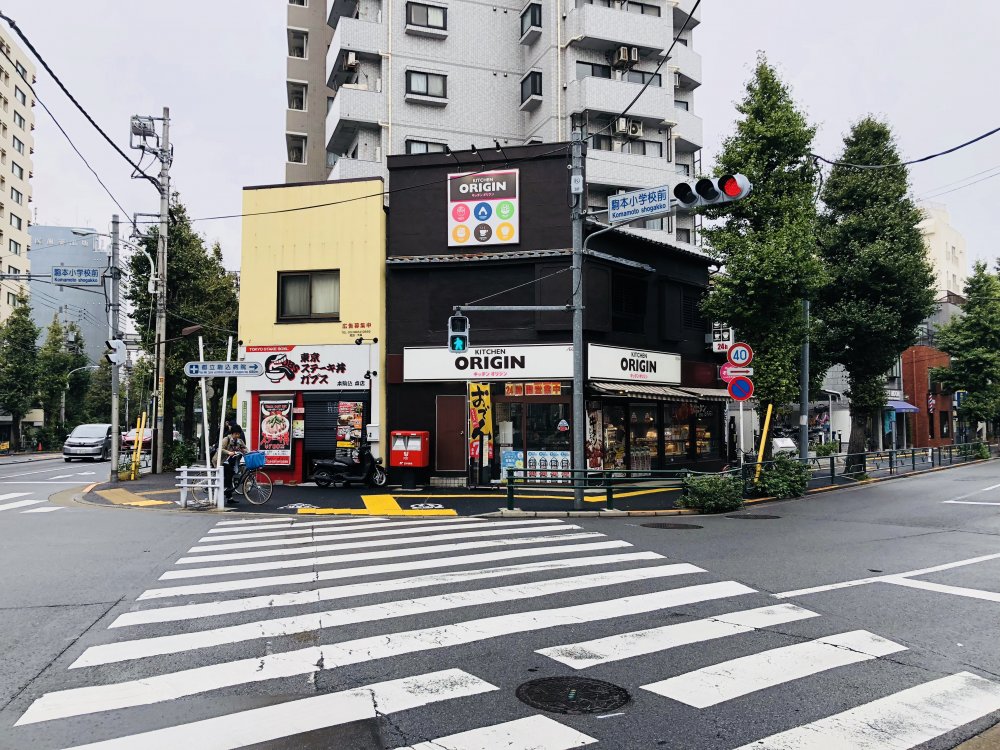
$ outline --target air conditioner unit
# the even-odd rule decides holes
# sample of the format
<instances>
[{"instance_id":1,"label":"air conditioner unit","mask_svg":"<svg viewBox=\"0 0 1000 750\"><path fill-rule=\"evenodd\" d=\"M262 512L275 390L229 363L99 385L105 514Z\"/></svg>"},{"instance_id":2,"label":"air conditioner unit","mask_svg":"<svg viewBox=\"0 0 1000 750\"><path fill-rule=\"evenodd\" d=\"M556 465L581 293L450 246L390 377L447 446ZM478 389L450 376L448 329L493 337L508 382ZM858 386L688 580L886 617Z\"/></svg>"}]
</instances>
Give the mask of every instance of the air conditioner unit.
<instances>
[{"instance_id":1,"label":"air conditioner unit","mask_svg":"<svg viewBox=\"0 0 1000 750\"><path fill-rule=\"evenodd\" d=\"M348 52L345 58L344 63L344 69L352 71L357 69L359 65L357 58L356 53L352 52Z\"/></svg>"},{"instance_id":2,"label":"air conditioner unit","mask_svg":"<svg viewBox=\"0 0 1000 750\"><path fill-rule=\"evenodd\" d=\"M643 136L644 132L643 122L639 121L633 120L628 120L628 136L631 138L639 138Z\"/></svg>"},{"instance_id":3,"label":"air conditioner unit","mask_svg":"<svg viewBox=\"0 0 1000 750\"><path fill-rule=\"evenodd\" d=\"M637 47L632 47L630 51L630 59L632 63L639 63L639 51Z\"/></svg>"},{"instance_id":4,"label":"air conditioner unit","mask_svg":"<svg viewBox=\"0 0 1000 750\"><path fill-rule=\"evenodd\" d=\"M628 67L630 63L629 52L629 48L624 46L617 48L613 60L613 65L616 67Z\"/></svg>"},{"instance_id":5,"label":"air conditioner unit","mask_svg":"<svg viewBox=\"0 0 1000 750\"><path fill-rule=\"evenodd\" d=\"M614 131L616 135L627 135L629 132L629 120L626 118L616 118L614 125Z\"/></svg>"}]
</instances>

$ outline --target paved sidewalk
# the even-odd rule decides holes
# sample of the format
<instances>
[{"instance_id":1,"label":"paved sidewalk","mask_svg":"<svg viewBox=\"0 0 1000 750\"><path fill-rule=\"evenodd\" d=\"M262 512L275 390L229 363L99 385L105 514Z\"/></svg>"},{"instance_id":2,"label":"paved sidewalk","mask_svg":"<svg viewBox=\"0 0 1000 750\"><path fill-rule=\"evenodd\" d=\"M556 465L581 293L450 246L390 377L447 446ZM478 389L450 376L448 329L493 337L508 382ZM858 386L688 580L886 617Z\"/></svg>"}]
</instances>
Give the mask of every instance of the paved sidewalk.
<instances>
[{"instance_id":1,"label":"paved sidewalk","mask_svg":"<svg viewBox=\"0 0 1000 750\"><path fill-rule=\"evenodd\" d=\"M5 455L0 455L0 466L11 464L15 464L26 463L45 460L54 460L63 458L61 452L25 452L21 453L16 453Z\"/></svg>"}]
</instances>

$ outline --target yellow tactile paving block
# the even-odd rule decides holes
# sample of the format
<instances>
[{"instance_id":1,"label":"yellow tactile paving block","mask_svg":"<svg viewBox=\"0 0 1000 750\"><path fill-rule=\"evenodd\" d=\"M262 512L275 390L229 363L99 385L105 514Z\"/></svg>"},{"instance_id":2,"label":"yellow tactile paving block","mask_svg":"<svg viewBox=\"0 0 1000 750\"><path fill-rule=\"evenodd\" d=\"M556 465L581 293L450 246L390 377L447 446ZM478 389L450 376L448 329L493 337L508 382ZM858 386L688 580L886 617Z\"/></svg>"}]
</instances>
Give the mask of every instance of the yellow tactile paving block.
<instances>
[{"instance_id":1,"label":"yellow tactile paving block","mask_svg":"<svg viewBox=\"0 0 1000 750\"><path fill-rule=\"evenodd\" d=\"M145 507L163 505L176 505L173 502L148 499L125 489L112 489L108 490L101 490L96 493L113 504Z\"/></svg>"},{"instance_id":2,"label":"yellow tactile paving block","mask_svg":"<svg viewBox=\"0 0 1000 750\"><path fill-rule=\"evenodd\" d=\"M392 495L384 494L382 495L366 495L361 497L365 505L364 509L335 508L329 509L298 509L296 513L304 515L354 515L387 516L457 516L457 511L449 509L404 510Z\"/></svg>"}]
</instances>

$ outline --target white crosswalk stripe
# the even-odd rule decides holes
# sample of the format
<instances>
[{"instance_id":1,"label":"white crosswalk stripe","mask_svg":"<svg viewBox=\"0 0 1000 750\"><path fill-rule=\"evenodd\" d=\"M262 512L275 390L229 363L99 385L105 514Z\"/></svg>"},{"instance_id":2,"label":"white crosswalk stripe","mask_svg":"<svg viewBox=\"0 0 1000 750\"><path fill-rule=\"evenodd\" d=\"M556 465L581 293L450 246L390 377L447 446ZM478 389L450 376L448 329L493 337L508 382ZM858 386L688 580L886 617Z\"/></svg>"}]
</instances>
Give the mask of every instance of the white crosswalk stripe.
<instances>
[{"instance_id":1,"label":"white crosswalk stripe","mask_svg":"<svg viewBox=\"0 0 1000 750\"><path fill-rule=\"evenodd\" d=\"M579 717L552 718L533 713L523 704L512 714L508 697L517 684L481 662L467 663L468 644L486 643L483 653L544 656L557 671L617 669L619 676L632 674L629 660L642 659L627 689L653 711L620 710L623 721L655 721L671 704L689 711L723 711L744 696L778 697L783 689L807 692L906 648L869 631L834 631L818 613L787 602L762 606L768 597L739 582L711 578L711 571L557 519L508 520L347 518L303 521L286 517L221 520L159 580L188 582L149 589L139 596L134 611L118 614L103 641L76 653L65 683L33 700L16 722L14 732L31 732L46 722L86 722L96 734L66 732L82 743L69 750L171 749L180 746L221 750L275 742L274 747L298 747L295 736L371 719L387 723L397 750L562 750L590 746L622 747L611 721L578 723ZM747 743L737 750L904 750L1000 710L1000 685L968 672L917 685L874 686L875 701L795 727L793 715L773 711L772 736ZM409 734L397 727L414 717L385 718L415 709L446 718L447 732L430 732L423 712L419 732ZM233 712L232 703L214 700L226 691L247 696L270 692L276 703ZM280 698L288 681L311 686L334 685L306 698ZM134 722L127 716L185 716L186 705L199 706L198 720ZM698 653L697 669L679 669L681 649ZM744 657L711 659L718 646L730 646Z\"/></svg>"},{"instance_id":2,"label":"white crosswalk stripe","mask_svg":"<svg viewBox=\"0 0 1000 750\"><path fill-rule=\"evenodd\" d=\"M18 509L47 502L45 499L31 499L29 500L21 500L0 504L0 512ZM0 498L13 498L25 496L30 493L14 493L6 495L0 495Z\"/></svg>"},{"instance_id":3,"label":"white crosswalk stripe","mask_svg":"<svg viewBox=\"0 0 1000 750\"><path fill-rule=\"evenodd\" d=\"M21 511L21 513L44 513L57 511L64 509L60 506L47 506L40 508L34 508L27 510Z\"/></svg>"}]
</instances>

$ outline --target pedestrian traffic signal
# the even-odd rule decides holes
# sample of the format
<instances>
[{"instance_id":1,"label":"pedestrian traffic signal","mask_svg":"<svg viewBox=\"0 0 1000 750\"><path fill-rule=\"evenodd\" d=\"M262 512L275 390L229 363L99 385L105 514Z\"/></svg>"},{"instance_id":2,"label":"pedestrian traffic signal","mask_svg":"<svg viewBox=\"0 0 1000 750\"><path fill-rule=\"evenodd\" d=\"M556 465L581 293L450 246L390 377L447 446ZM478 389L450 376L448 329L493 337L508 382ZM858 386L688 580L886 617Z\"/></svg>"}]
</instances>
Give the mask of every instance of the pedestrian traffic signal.
<instances>
[{"instance_id":1,"label":"pedestrian traffic signal","mask_svg":"<svg viewBox=\"0 0 1000 750\"><path fill-rule=\"evenodd\" d=\"M676 185L673 192L677 207L684 208L695 208L701 206L718 205L739 200L749 195L752 189L752 185L746 176L739 174L733 174L715 178L704 178L699 180L694 184L683 182Z\"/></svg>"},{"instance_id":2,"label":"pedestrian traffic signal","mask_svg":"<svg viewBox=\"0 0 1000 750\"><path fill-rule=\"evenodd\" d=\"M104 355L107 361L115 366L119 366L125 364L127 357L127 347L124 341L120 339L105 340L105 345L107 350Z\"/></svg>"},{"instance_id":3,"label":"pedestrian traffic signal","mask_svg":"<svg viewBox=\"0 0 1000 750\"><path fill-rule=\"evenodd\" d=\"M469 324L468 319L463 315L452 315L448 321L448 347L450 352L455 353L465 353L468 349L468 344Z\"/></svg>"}]
</instances>

